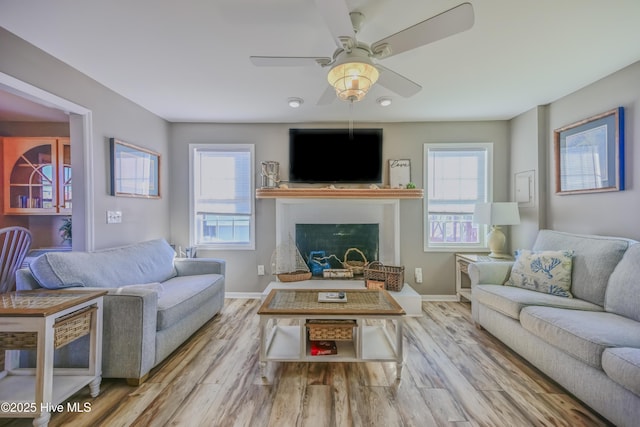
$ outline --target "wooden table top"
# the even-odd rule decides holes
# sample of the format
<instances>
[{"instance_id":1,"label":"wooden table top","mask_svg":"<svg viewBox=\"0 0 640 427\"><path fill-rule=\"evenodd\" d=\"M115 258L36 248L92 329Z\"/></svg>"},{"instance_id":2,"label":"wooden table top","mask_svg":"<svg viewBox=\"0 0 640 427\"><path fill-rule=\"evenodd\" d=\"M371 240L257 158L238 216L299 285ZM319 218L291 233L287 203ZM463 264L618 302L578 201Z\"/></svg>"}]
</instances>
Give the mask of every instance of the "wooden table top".
<instances>
[{"instance_id":1,"label":"wooden table top","mask_svg":"<svg viewBox=\"0 0 640 427\"><path fill-rule=\"evenodd\" d=\"M83 290L44 290L20 291L0 294L0 316L13 317L25 316L38 317L45 317L63 310L107 294L107 291Z\"/></svg>"},{"instance_id":2,"label":"wooden table top","mask_svg":"<svg viewBox=\"0 0 640 427\"><path fill-rule=\"evenodd\" d=\"M375 316L402 315L406 314L403 308L384 290L360 289L355 290L351 289L274 289L269 293L257 314L314 315L364 315ZM318 302L318 296L319 292L346 292L346 302Z\"/></svg>"}]
</instances>

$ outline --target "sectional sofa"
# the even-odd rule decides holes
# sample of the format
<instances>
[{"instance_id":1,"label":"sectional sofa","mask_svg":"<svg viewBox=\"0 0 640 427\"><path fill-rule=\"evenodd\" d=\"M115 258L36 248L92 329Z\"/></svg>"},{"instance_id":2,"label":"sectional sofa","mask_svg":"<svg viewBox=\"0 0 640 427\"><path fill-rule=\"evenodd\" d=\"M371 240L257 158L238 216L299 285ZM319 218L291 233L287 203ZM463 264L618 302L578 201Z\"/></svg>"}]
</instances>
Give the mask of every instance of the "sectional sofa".
<instances>
[{"instance_id":1,"label":"sectional sofa","mask_svg":"<svg viewBox=\"0 0 640 427\"><path fill-rule=\"evenodd\" d=\"M637 426L640 421L640 244L629 239L573 234L541 229L534 244L532 252L522 251L522 255L513 263L476 263L469 266L472 289L472 315L475 323L488 331L604 417L619 426ZM557 280L564 281L568 270L570 284L553 282ZM570 262L562 256L569 252ZM561 271L556 278L555 269Z\"/></svg>"},{"instance_id":2,"label":"sectional sofa","mask_svg":"<svg viewBox=\"0 0 640 427\"><path fill-rule=\"evenodd\" d=\"M158 239L122 247L92 252L55 252L47 253L33 260L27 269L20 269L17 274L17 290L23 290L43 288L64 290L82 287L86 289L97 288L109 290L104 300L102 373L104 377L126 378L130 384L136 385L144 381L150 370L161 362L189 337L220 311L224 303L225 287L225 261L218 259L196 258L175 258L175 252L165 240ZM55 360L57 366L73 367L84 364L88 360L86 344L80 339L56 351ZM33 363L27 353L23 359L25 364Z\"/></svg>"}]
</instances>

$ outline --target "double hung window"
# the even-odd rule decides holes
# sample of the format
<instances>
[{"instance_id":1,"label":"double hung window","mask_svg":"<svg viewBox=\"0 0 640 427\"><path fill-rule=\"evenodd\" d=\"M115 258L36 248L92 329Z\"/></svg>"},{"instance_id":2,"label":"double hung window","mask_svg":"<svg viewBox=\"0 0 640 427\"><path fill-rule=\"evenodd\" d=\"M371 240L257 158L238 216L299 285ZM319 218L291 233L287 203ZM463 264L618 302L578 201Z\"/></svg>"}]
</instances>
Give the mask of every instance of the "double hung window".
<instances>
[{"instance_id":1,"label":"double hung window","mask_svg":"<svg viewBox=\"0 0 640 427\"><path fill-rule=\"evenodd\" d=\"M473 215L475 204L490 201L492 169L492 143L440 143L440 144L424 144L424 186L426 190L425 201L424 250L477 250L485 247L485 227L473 223Z\"/></svg>"},{"instance_id":2,"label":"double hung window","mask_svg":"<svg viewBox=\"0 0 640 427\"><path fill-rule=\"evenodd\" d=\"M213 249L255 249L254 177L254 146L247 144L191 144L190 149L190 219L191 245Z\"/></svg>"}]
</instances>

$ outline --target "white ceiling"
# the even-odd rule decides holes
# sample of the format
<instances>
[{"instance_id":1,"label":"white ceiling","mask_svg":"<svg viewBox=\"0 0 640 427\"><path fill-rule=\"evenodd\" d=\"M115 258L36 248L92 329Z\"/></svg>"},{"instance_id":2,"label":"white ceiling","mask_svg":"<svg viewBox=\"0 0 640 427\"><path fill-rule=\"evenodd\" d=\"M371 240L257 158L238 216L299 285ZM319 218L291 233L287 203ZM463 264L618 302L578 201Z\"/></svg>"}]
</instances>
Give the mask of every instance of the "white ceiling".
<instances>
[{"instance_id":1,"label":"white ceiling","mask_svg":"<svg viewBox=\"0 0 640 427\"><path fill-rule=\"evenodd\" d=\"M640 0L471 0L476 15L473 29L379 62L423 86L421 93L404 99L377 84L364 100L353 105L337 100L326 106L315 105L327 86L327 69L316 66L304 68L256 67L248 60L251 55L293 56L331 56L336 44L312 0L119 0L97 1L75 0L0 0L0 25L150 111L172 122L324 122L349 120L373 122L508 119L534 107L552 102L640 59ZM369 44L460 4L463 0L347 0L348 8L365 14L365 23L357 38ZM375 98L388 95L395 101L386 109L375 104ZM292 110L286 102L289 97L303 97L304 105Z\"/></svg>"}]
</instances>

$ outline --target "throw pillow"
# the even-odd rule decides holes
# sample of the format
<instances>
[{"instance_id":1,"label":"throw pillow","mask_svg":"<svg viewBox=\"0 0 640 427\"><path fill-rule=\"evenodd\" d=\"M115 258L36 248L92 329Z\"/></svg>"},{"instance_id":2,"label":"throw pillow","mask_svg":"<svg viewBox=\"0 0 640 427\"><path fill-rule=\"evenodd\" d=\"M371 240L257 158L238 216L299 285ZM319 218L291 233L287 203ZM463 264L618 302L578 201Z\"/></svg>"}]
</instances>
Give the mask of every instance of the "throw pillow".
<instances>
[{"instance_id":1,"label":"throw pillow","mask_svg":"<svg viewBox=\"0 0 640 427\"><path fill-rule=\"evenodd\" d=\"M516 254L516 260L512 268L511 274L505 285L512 286L569 298L573 297L570 292L571 284L572 263L573 251L568 250L535 252L528 250L519 250Z\"/></svg>"}]
</instances>

